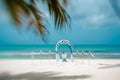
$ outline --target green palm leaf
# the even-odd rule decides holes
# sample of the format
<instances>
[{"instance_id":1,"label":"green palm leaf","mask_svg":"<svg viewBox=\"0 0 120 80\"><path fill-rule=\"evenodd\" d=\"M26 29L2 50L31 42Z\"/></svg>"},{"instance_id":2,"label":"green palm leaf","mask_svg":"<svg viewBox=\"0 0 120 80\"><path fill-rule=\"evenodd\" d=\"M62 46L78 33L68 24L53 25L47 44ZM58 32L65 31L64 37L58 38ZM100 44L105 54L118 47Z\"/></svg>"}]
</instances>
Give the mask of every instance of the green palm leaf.
<instances>
[{"instance_id":1,"label":"green palm leaf","mask_svg":"<svg viewBox=\"0 0 120 80\"><path fill-rule=\"evenodd\" d=\"M48 6L49 12L53 17L54 15L55 24L57 29L61 29L63 26L67 26L70 27L69 22L70 20L71 22L71 18L70 17L65 10L60 4L59 0L42 0L44 3L45 1ZM68 0L63 0L66 1Z\"/></svg>"},{"instance_id":2,"label":"green palm leaf","mask_svg":"<svg viewBox=\"0 0 120 80\"><path fill-rule=\"evenodd\" d=\"M22 24L21 18L25 16L29 17L27 18L31 17L30 19L30 23L29 23L30 25L34 24L36 26L40 33L43 40L46 40L46 33L48 33L48 29L47 31L45 24L44 26L43 21L46 19L41 15L45 14L41 12L36 6L36 2L35 1L37 0L31 0L28 2L27 2L24 0L5 0L5 2L10 12L13 19L16 24L16 25L21 26ZM50 15L54 16L55 23L56 27L54 28L58 29L62 29L64 25L65 26L69 26L69 22L71 19L70 17L60 3L60 1L58 0L41 0L44 2L48 5ZM67 4L67 0L62 0L62 1L65 5Z\"/></svg>"}]
</instances>

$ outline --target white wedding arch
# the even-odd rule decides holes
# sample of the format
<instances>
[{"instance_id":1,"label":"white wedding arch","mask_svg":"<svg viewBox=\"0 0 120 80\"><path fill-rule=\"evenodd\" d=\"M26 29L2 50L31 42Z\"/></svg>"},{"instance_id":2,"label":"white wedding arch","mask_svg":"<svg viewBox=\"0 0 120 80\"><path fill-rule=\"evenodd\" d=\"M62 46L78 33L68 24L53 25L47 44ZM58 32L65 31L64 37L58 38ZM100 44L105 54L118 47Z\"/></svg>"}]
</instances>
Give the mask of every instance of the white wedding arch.
<instances>
[{"instance_id":1,"label":"white wedding arch","mask_svg":"<svg viewBox=\"0 0 120 80\"><path fill-rule=\"evenodd\" d=\"M56 60L59 61L60 57L58 50L58 48L61 44L65 44L69 46L71 57L71 61L73 61L73 47L70 41L66 40L61 40L57 42L56 45L55 49L56 53Z\"/></svg>"}]
</instances>

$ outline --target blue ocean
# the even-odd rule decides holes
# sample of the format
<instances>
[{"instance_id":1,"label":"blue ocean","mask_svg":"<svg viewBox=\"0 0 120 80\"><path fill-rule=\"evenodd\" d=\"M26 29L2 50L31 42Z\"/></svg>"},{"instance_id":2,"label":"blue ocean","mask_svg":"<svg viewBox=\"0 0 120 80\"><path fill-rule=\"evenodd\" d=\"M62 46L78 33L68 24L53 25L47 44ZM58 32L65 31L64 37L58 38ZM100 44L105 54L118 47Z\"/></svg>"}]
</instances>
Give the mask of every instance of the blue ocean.
<instances>
[{"instance_id":1,"label":"blue ocean","mask_svg":"<svg viewBox=\"0 0 120 80\"><path fill-rule=\"evenodd\" d=\"M0 48L0 59L30 59L31 57L31 53L33 53L35 57L33 58L38 59L55 59L55 53L56 55L55 48L57 46L53 45L1 45ZM75 59L80 59L81 57L81 53L83 50L85 54L88 54L89 50L92 54L94 54L95 57L91 59L120 59L120 45L73 45L73 55ZM58 47L58 51L61 55L63 51L64 52L67 53L68 57L67 55L67 58L70 58L70 51L69 46L65 45L62 45ZM83 58L87 59L87 55ZM76 54L76 51L78 51L80 52Z\"/></svg>"}]
</instances>

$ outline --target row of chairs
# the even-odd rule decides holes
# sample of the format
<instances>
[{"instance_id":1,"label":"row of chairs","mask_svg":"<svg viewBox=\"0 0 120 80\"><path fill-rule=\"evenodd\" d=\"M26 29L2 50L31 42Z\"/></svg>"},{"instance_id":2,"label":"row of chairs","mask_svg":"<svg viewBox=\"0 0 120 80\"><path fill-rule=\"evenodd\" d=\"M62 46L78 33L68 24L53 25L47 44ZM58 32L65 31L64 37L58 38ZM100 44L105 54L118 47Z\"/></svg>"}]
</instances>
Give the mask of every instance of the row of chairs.
<instances>
[{"instance_id":1,"label":"row of chairs","mask_svg":"<svg viewBox=\"0 0 120 80\"><path fill-rule=\"evenodd\" d=\"M85 51L80 52L79 50L75 50L77 51L75 52L77 56L78 55L80 54L82 58L82 65L84 62L84 57L87 56L88 56L88 63L90 63L90 61L91 57L95 57L94 54L89 51L88 53L83 52ZM31 58L33 61L34 57L34 52L32 52L31 54ZM50 49L48 52L48 55L51 55L53 53ZM41 50L39 54L41 55L43 52Z\"/></svg>"}]
</instances>

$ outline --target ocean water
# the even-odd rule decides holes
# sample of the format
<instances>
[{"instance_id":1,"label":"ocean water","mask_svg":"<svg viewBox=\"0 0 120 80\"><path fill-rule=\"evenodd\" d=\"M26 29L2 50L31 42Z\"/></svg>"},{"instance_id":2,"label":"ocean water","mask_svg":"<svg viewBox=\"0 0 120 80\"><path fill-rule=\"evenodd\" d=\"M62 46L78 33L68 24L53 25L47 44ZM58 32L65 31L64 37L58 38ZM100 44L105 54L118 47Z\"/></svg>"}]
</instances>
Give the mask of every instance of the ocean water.
<instances>
[{"instance_id":1,"label":"ocean water","mask_svg":"<svg viewBox=\"0 0 120 80\"><path fill-rule=\"evenodd\" d=\"M55 49L55 45L2 45L4 46L0 46L0 59L31 59L31 54L34 54L34 58L37 59L55 59L55 53L56 55ZM92 57L92 59L120 59L120 45L73 45L73 55L75 59L81 59L81 53L83 50L86 55L84 57L86 60L88 56L87 55L89 51L93 54L94 54L95 57ZM70 51L69 46L65 45L62 45L58 47L58 51L60 54L60 56L63 52L67 53L67 58L70 58ZM76 52L78 49L79 53L77 55ZM51 51L50 53L49 55L49 51Z\"/></svg>"}]
</instances>

